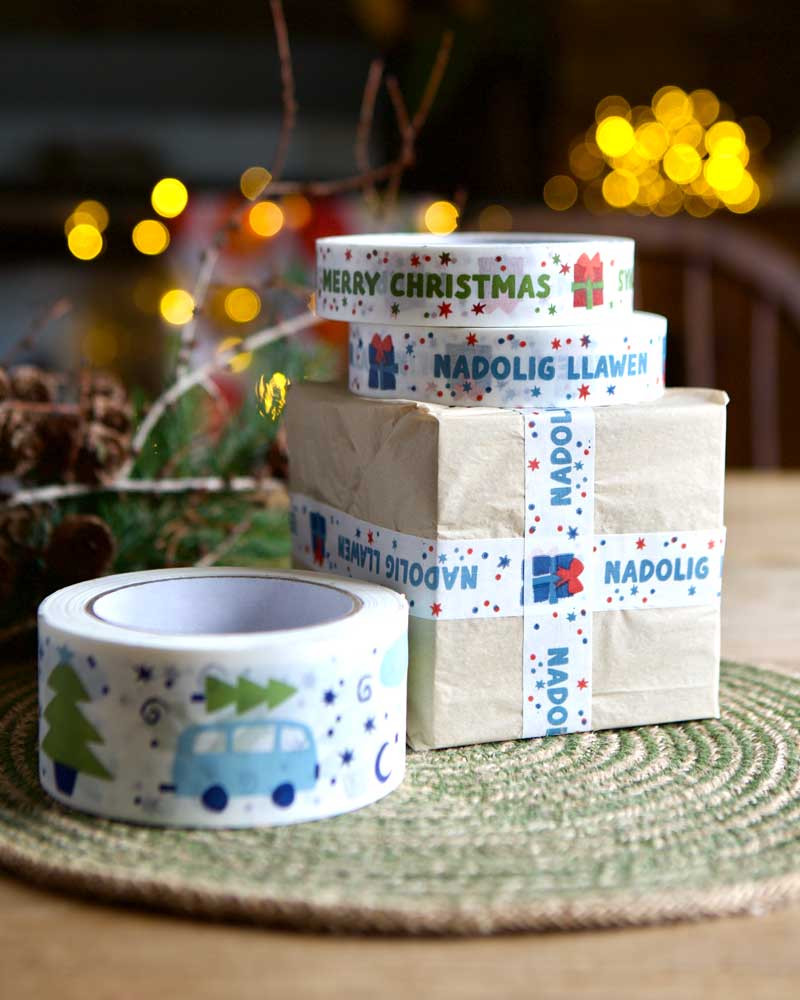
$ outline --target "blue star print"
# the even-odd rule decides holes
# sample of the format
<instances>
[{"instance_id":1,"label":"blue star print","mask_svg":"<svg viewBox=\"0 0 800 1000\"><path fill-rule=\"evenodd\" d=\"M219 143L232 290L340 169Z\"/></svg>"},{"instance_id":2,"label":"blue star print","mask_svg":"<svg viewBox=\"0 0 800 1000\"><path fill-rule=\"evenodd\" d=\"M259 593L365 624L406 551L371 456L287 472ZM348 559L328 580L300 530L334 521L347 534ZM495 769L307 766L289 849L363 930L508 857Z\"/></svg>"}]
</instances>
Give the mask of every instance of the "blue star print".
<instances>
[{"instance_id":1,"label":"blue star print","mask_svg":"<svg viewBox=\"0 0 800 1000\"><path fill-rule=\"evenodd\" d=\"M447 555L443 553L438 556L438 562L442 564L446 563L447 561Z\"/></svg>"},{"instance_id":2,"label":"blue star print","mask_svg":"<svg viewBox=\"0 0 800 1000\"><path fill-rule=\"evenodd\" d=\"M374 717L368 717L364 724L364 728L365 732L370 732L374 731L375 727L375 722Z\"/></svg>"},{"instance_id":3,"label":"blue star print","mask_svg":"<svg viewBox=\"0 0 800 1000\"><path fill-rule=\"evenodd\" d=\"M583 463L580 461L574 463L574 465L575 471L579 471L583 469Z\"/></svg>"},{"instance_id":4,"label":"blue star print","mask_svg":"<svg viewBox=\"0 0 800 1000\"><path fill-rule=\"evenodd\" d=\"M538 680L536 684L537 689L543 689L545 686L545 682L541 680Z\"/></svg>"},{"instance_id":5,"label":"blue star print","mask_svg":"<svg viewBox=\"0 0 800 1000\"><path fill-rule=\"evenodd\" d=\"M324 693L323 700L326 704L330 705L334 703L336 699L336 695L333 690L329 690Z\"/></svg>"},{"instance_id":6,"label":"blue star print","mask_svg":"<svg viewBox=\"0 0 800 1000\"><path fill-rule=\"evenodd\" d=\"M462 387L464 392L467 393L471 392L472 388L472 386L470 382L465 382Z\"/></svg>"},{"instance_id":7,"label":"blue star print","mask_svg":"<svg viewBox=\"0 0 800 1000\"><path fill-rule=\"evenodd\" d=\"M541 388L537 386L530 390L533 397L539 397L541 394Z\"/></svg>"},{"instance_id":8,"label":"blue star print","mask_svg":"<svg viewBox=\"0 0 800 1000\"><path fill-rule=\"evenodd\" d=\"M73 651L65 644L57 647L57 652L60 663L61 662L69 664L73 662L74 655Z\"/></svg>"},{"instance_id":9,"label":"blue star print","mask_svg":"<svg viewBox=\"0 0 800 1000\"><path fill-rule=\"evenodd\" d=\"M393 539L392 543L392 547L393 549L397 549L397 546L398 544L396 539Z\"/></svg>"},{"instance_id":10,"label":"blue star print","mask_svg":"<svg viewBox=\"0 0 800 1000\"><path fill-rule=\"evenodd\" d=\"M638 594L638 586L634 585L631 588L631 595L634 596Z\"/></svg>"},{"instance_id":11,"label":"blue star print","mask_svg":"<svg viewBox=\"0 0 800 1000\"><path fill-rule=\"evenodd\" d=\"M568 536L570 540L574 540L578 535L578 529L572 526L568 528Z\"/></svg>"},{"instance_id":12,"label":"blue star print","mask_svg":"<svg viewBox=\"0 0 800 1000\"><path fill-rule=\"evenodd\" d=\"M610 396L615 394L615 385L609 385L607 388L607 392Z\"/></svg>"},{"instance_id":13,"label":"blue star print","mask_svg":"<svg viewBox=\"0 0 800 1000\"><path fill-rule=\"evenodd\" d=\"M509 567L511 561L509 557L505 555L500 557L498 564L498 568L504 569Z\"/></svg>"},{"instance_id":14,"label":"blue star print","mask_svg":"<svg viewBox=\"0 0 800 1000\"><path fill-rule=\"evenodd\" d=\"M145 665L139 665L134 668L137 680L141 682L147 682L151 680L153 675L153 669Z\"/></svg>"},{"instance_id":15,"label":"blue star print","mask_svg":"<svg viewBox=\"0 0 800 1000\"><path fill-rule=\"evenodd\" d=\"M411 343L406 346L406 352L409 356L410 355L414 353L414 347Z\"/></svg>"},{"instance_id":16,"label":"blue star print","mask_svg":"<svg viewBox=\"0 0 800 1000\"><path fill-rule=\"evenodd\" d=\"M689 587L689 596L694 596L696 593L696 587L693 585Z\"/></svg>"},{"instance_id":17,"label":"blue star print","mask_svg":"<svg viewBox=\"0 0 800 1000\"><path fill-rule=\"evenodd\" d=\"M576 621L577 616L575 612L570 612L567 616L567 618L568 622L572 622Z\"/></svg>"},{"instance_id":18,"label":"blue star print","mask_svg":"<svg viewBox=\"0 0 800 1000\"><path fill-rule=\"evenodd\" d=\"M354 751L347 749L340 754L341 760L343 765L349 765L353 759L354 755Z\"/></svg>"},{"instance_id":19,"label":"blue star print","mask_svg":"<svg viewBox=\"0 0 800 1000\"><path fill-rule=\"evenodd\" d=\"M357 528L355 533L357 538L360 538L361 536L361 529L359 528Z\"/></svg>"}]
</instances>

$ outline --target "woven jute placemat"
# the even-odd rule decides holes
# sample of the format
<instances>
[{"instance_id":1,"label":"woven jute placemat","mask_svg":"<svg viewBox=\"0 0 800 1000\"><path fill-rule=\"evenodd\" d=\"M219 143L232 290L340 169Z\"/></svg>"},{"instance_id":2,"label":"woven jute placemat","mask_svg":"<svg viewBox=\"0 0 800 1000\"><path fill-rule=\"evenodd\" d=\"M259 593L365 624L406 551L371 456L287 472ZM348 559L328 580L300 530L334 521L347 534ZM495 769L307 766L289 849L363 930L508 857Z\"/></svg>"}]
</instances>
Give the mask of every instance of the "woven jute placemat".
<instances>
[{"instance_id":1,"label":"woven jute placemat","mask_svg":"<svg viewBox=\"0 0 800 1000\"><path fill-rule=\"evenodd\" d=\"M358 813L298 826L256 831L163 831L95 819L66 811L45 797L37 780L35 679L30 667L0 671L0 865L38 883L109 901L122 901L204 917L331 931L474 934L502 931L620 926L761 911L800 897L800 680L746 666L722 665L722 719L411 754L405 784L387 799Z\"/></svg>"}]
</instances>

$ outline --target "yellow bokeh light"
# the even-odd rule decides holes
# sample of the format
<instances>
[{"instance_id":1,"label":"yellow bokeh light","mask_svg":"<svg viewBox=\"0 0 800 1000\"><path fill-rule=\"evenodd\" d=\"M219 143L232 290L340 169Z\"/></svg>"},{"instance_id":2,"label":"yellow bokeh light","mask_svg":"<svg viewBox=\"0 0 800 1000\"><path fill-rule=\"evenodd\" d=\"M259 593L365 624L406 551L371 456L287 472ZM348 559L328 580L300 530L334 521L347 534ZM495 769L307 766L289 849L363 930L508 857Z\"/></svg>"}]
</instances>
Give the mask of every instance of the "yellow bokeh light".
<instances>
[{"instance_id":1,"label":"yellow bokeh light","mask_svg":"<svg viewBox=\"0 0 800 1000\"><path fill-rule=\"evenodd\" d=\"M649 105L637 105L632 108L631 115L632 122L637 126L653 122L655 119L652 109Z\"/></svg>"},{"instance_id":2,"label":"yellow bokeh light","mask_svg":"<svg viewBox=\"0 0 800 1000\"><path fill-rule=\"evenodd\" d=\"M705 162L704 173L705 179L714 190L720 192L732 191L741 182L745 171L744 166L739 158L733 155L712 156Z\"/></svg>"},{"instance_id":3,"label":"yellow bokeh light","mask_svg":"<svg viewBox=\"0 0 800 1000\"><path fill-rule=\"evenodd\" d=\"M727 206L742 204L748 201L753 191L755 184L753 176L745 169L739 182L734 188L727 190L719 189L719 195Z\"/></svg>"},{"instance_id":4,"label":"yellow bokeh light","mask_svg":"<svg viewBox=\"0 0 800 1000\"><path fill-rule=\"evenodd\" d=\"M256 203L249 209L247 219L251 230L260 237L267 238L274 236L282 229L284 222L284 216L283 211L279 205L272 201L262 201Z\"/></svg>"},{"instance_id":5,"label":"yellow bokeh light","mask_svg":"<svg viewBox=\"0 0 800 1000\"><path fill-rule=\"evenodd\" d=\"M175 178L162 178L154 187L151 194L151 202L154 210L160 215L167 218L174 218L182 213L188 202L188 192L186 186L179 180Z\"/></svg>"},{"instance_id":6,"label":"yellow bokeh light","mask_svg":"<svg viewBox=\"0 0 800 1000\"><path fill-rule=\"evenodd\" d=\"M85 224L99 230L94 218L91 214L75 209L66 220L64 226L65 237L79 224Z\"/></svg>"},{"instance_id":7,"label":"yellow bokeh light","mask_svg":"<svg viewBox=\"0 0 800 1000\"><path fill-rule=\"evenodd\" d=\"M754 183L751 193L745 201L735 204L726 204L729 211L739 214L744 214L751 211L756 208L759 202L763 200L761 192L758 184Z\"/></svg>"},{"instance_id":8,"label":"yellow bokeh light","mask_svg":"<svg viewBox=\"0 0 800 1000\"><path fill-rule=\"evenodd\" d=\"M615 169L627 170L637 175L645 171L650 167L652 162L649 157L641 155L634 146L628 153L621 157L614 157L610 158L610 165Z\"/></svg>"},{"instance_id":9,"label":"yellow bokeh light","mask_svg":"<svg viewBox=\"0 0 800 1000\"><path fill-rule=\"evenodd\" d=\"M669 143L669 134L666 128L659 122L647 122L636 129L635 135L637 151L642 155L652 160L659 160L667 150Z\"/></svg>"},{"instance_id":10,"label":"yellow bokeh light","mask_svg":"<svg viewBox=\"0 0 800 1000\"><path fill-rule=\"evenodd\" d=\"M577 198L578 193L575 181L567 175L557 175L552 177L544 184L543 197L546 205L554 211L565 211L573 206Z\"/></svg>"},{"instance_id":11,"label":"yellow bokeh light","mask_svg":"<svg viewBox=\"0 0 800 1000\"><path fill-rule=\"evenodd\" d=\"M612 116L617 116L630 120L631 114L631 109L629 103L625 98L618 95L612 95L602 99L598 102L595 112L595 120L599 123L605 119Z\"/></svg>"},{"instance_id":12,"label":"yellow bokeh light","mask_svg":"<svg viewBox=\"0 0 800 1000\"><path fill-rule=\"evenodd\" d=\"M634 174L625 170L613 170L603 179L602 186L603 196L608 204L616 208L622 208L631 205L635 200L639 190L639 182Z\"/></svg>"},{"instance_id":13,"label":"yellow bokeh light","mask_svg":"<svg viewBox=\"0 0 800 1000\"><path fill-rule=\"evenodd\" d=\"M653 213L661 217L667 217L675 214L681 210L684 199L681 189L671 181L665 179L664 186L664 192L658 202L652 206Z\"/></svg>"},{"instance_id":14,"label":"yellow bokeh light","mask_svg":"<svg viewBox=\"0 0 800 1000\"><path fill-rule=\"evenodd\" d=\"M689 122L679 128L672 136L672 145L686 144L698 149L702 154L705 134L705 130L701 124L695 119L691 119Z\"/></svg>"},{"instance_id":15,"label":"yellow bokeh light","mask_svg":"<svg viewBox=\"0 0 800 1000\"><path fill-rule=\"evenodd\" d=\"M710 90L702 88L692 91L689 96L692 102L694 116L701 125L707 127L713 123L719 115L720 107L719 101L715 94Z\"/></svg>"},{"instance_id":16,"label":"yellow bokeh light","mask_svg":"<svg viewBox=\"0 0 800 1000\"><path fill-rule=\"evenodd\" d=\"M289 194L282 200L281 205L284 215L284 219L286 227L292 231L303 229L311 220L313 212L311 203L306 197L300 194Z\"/></svg>"},{"instance_id":17,"label":"yellow bokeh light","mask_svg":"<svg viewBox=\"0 0 800 1000\"><path fill-rule=\"evenodd\" d=\"M86 261L96 258L103 249L103 237L99 230L92 224L82 222L74 226L69 232L67 238L68 248L71 254L78 259Z\"/></svg>"},{"instance_id":18,"label":"yellow bokeh light","mask_svg":"<svg viewBox=\"0 0 800 1000\"><path fill-rule=\"evenodd\" d=\"M569 163L570 169L575 176L582 180L591 180L600 175L604 167L604 161L598 147L593 144L586 143L582 139L571 148L569 155Z\"/></svg>"},{"instance_id":19,"label":"yellow bokeh light","mask_svg":"<svg viewBox=\"0 0 800 1000\"><path fill-rule=\"evenodd\" d=\"M716 207L713 203L699 196L691 195L686 197L683 203L683 207L688 214L697 218L706 218L714 212Z\"/></svg>"},{"instance_id":20,"label":"yellow bokeh light","mask_svg":"<svg viewBox=\"0 0 800 1000\"><path fill-rule=\"evenodd\" d=\"M504 206L497 204L492 204L484 208L481 212L479 216L478 224L481 231L492 232L500 232L511 231L513 224L513 220L511 212Z\"/></svg>"},{"instance_id":21,"label":"yellow bokeh light","mask_svg":"<svg viewBox=\"0 0 800 1000\"><path fill-rule=\"evenodd\" d=\"M246 370L252 362L253 356L252 352L245 351L233 355L227 363L229 370L234 373L238 374ZM234 350L238 345L242 343L242 338L234 337L229 337L220 342L217 348L217 353L222 354Z\"/></svg>"},{"instance_id":22,"label":"yellow bokeh light","mask_svg":"<svg viewBox=\"0 0 800 1000\"><path fill-rule=\"evenodd\" d=\"M676 131L691 120L693 113L693 107L692 100L680 87L668 86L659 90L653 98L652 105L655 116L664 126L672 131Z\"/></svg>"},{"instance_id":23,"label":"yellow bokeh light","mask_svg":"<svg viewBox=\"0 0 800 1000\"><path fill-rule=\"evenodd\" d=\"M663 163L664 171L669 178L679 184L686 184L698 177L702 170L702 161L695 147L685 143L671 146L664 157Z\"/></svg>"},{"instance_id":24,"label":"yellow bokeh light","mask_svg":"<svg viewBox=\"0 0 800 1000\"><path fill-rule=\"evenodd\" d=\"M642 174L639 178L639 190L635 198L636 203L642 206L651 207L659 201L663 196L665 189L665 181L659 172L653 169Z\"/></svg>"},{"instance_id":25,"label":"yellow bokeh light","mask_svg":"<svg viewBox=\"0 0 800 1000\"><path fill-rule=\"evenodd\" d=\"M164 320L173 325L183 325L190 321L193 315L195 306L193 298L189 292L182 289L171 289L162 296L159 303L159 311Z\"/></svg>"},{"instance_id":26,"label":"yellow bokeh light","mask_svg":"<svg viewBox=\"0 0 800 1000\"><path fill-rule=\"evenodd\" d=\"M429 205L424 214L424 224L430 233L438 235L446 235L453 232L457 228L459 213L457 207L448 201L440 200Z\"/></svg>"},{"instance_id":27,"label":"yellow bokeh light","mask_svg":"<svg viewBox=\"0 0 800 1000\"><path fill-rule=\"evenodd\" d=\"M89 216L89 220L82 217L80 221L91 221L94 225L101 233L105 231L109 223L109 213L105 206L97 200L90 199L81 202L76 208L73 215Z\"/></svg>"},{"instance_id":28,"label":"yellow bokeh light","mask_svg":"<svg viewBox=\"0 0 800 1000\"><path fill-rule=\"evenodd\" d=\"M705 141L706 148L711 155L718 152L728 155L736 155L745 145L745 134L740 125L732 121L724 120L718 122L711 127L706 134Z\"/></svg>"},{"instance_id":29,"label":"yellow bokeh light","mask_svg":"<svg viewBox=\"0 0 800 1000\"><path fill-rule=\"evenodd\" d=\"M261 308L261 299L255 291L246 287L238 287L229 291L224 300L224 310L229 319L235 322L242 323L250 322L259 315Z\"/></svg>"},{"instance_id":30,"label":"yellow bokeh light","mask_svg":"<svg viewBox=\"0 0 800 1000\"><path fill-rule=\"evenodd\" d=\"M255 387L259 413L263 416L268 416L273 420L277 420L285 406L288 387L292 384L284 373L277 371L268 379L262 373Z\"/></svg>"},{"instance_id":31,"label":"yellow bokeh light","mask_svg":"<svg viewBox=\"0 0 800 1000\"><path fill-rule=\"evenodd\" d=\"M625 155L633 146L635 141L633 128L626 119L617 115L614 115L604 119L598 124L596 132L596 143L606 156L617 157Z\"/></svg>"},{"instance_id":32,"label":"yellow bokeh light","mask_svg":"<svg viewBox=\"0 0 800 1000\"><path fill-rule=\"evenodd\" d=\"M158 220L152 219L144 219L137 223L132 232L132 240L137 250L146 255L158 255L166 250L170 242L170 234L166 226Z\"/></svg>"},{"instance_id":33,"label":"yellow bokeh light","mask_svg":"<svg viewBox=\"0 0 800 1000\"><path fill-rule=\"evenodd\" d=\"M611 210L603 195L602 184L601 179L597 178L587 184L584 188L582 194L582 200L585 208L593 215L599 215L608 213Z\"/></svg>"},{"instance_id":34,"label":"yellow bokeh light","mask_svg":"<svg viewBox=\"0 0 800 1000\"><path fill-rule=\"evenodd\" d=\"M248 168L241 174L240 181L240 189L243 195L250 200L254 200L260 196L272 179L272 176L268 170L261 166L253 166Z\"/></svg>"}]
</instances>

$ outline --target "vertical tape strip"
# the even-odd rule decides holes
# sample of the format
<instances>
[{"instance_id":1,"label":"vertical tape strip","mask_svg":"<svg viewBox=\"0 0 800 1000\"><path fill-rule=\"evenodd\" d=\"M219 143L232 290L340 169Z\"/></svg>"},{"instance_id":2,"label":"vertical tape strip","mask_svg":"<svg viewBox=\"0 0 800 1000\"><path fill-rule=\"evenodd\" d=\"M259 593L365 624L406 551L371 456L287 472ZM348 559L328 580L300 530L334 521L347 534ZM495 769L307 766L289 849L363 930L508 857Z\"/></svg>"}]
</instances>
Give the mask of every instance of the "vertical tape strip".
<instances>
[{"instance_id":1,"label":"vertical tape strip","mask_svg":"<svg viewBox=\"0 0 800 1000\"><path fill-rule=\"evenodd\" d=\"M525 437L525 550L523 568L524 637L523 642L523 737L533 737L591 730L592 692L592 558L594 539L594 484L595 412L589 408L538 411L522 409Z\"/></svg>"}]
</instances>

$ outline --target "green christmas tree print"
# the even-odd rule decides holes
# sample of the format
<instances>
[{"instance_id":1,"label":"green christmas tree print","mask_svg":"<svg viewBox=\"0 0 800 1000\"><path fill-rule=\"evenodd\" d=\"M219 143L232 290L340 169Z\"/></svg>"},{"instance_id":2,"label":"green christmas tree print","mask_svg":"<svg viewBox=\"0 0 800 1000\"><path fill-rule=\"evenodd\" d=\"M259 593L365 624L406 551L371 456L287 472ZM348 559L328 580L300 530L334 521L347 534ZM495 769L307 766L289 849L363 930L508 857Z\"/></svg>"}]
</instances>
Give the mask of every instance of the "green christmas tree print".
<instances>
[{"instance_id":1,"label":"green christmas tree print","mask_svg":"<svg viewBox=\"0 0 800 1000\"><path fill-rule=\"evenodd\" d=\"M235 686L214 677L207 677L205 683L206 708L209 713L217 711L229 705L236 704L236 712L239 716L262 704L266 705L269 709L275 708L296 693L296 687L272 679L264 686L259 685L240 675Z\"/></svg>"},{"instance_id":2,"label":"green christmas tree print","mask_svg":"<svg viewBox=\"0 0 800 1000\"><path fill-rule=\"evenodd\" d=\"M110 781L113 777L89 748L90 743L104 744L100 734L81 712L78 705L83 702L88 704L91 700L82 682L66 656L62 656L61 660L51 673L46 684L55 693L44 712L44 717L49 727L41 747L53 761L57 788L66 795L72 795L78 772Z\"/></svg>"}]
</instances>

